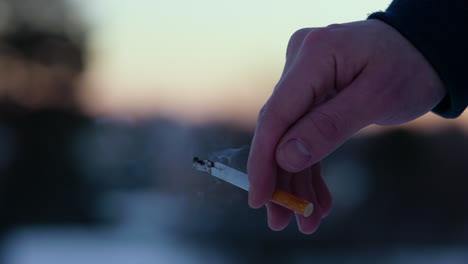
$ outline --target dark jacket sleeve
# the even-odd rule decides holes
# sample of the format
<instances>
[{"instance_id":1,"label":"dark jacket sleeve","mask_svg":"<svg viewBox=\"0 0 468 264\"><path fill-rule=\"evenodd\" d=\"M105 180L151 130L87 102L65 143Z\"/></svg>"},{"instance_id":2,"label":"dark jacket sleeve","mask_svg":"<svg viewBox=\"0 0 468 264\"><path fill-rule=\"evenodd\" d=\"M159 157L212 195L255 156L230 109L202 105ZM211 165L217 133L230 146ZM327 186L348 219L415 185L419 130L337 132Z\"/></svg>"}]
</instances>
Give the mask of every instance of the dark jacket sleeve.
<instances>
[{"instance_id":1,"label":"dark jacket sleeve","mask_svg":"<svg viewBox=\"0 0 468 264\"><path fill-rule=\"evenodd\" d=\"M370 15L368 19L378 19L390 25L396 29L416 47L425 57L439 75L448 93L441 103L433 109L433 112L447 118L454 118L460 115L464 110L468 103L468 0L394 0L385 12L378 12Z\"/></svg>"}]
</instances>

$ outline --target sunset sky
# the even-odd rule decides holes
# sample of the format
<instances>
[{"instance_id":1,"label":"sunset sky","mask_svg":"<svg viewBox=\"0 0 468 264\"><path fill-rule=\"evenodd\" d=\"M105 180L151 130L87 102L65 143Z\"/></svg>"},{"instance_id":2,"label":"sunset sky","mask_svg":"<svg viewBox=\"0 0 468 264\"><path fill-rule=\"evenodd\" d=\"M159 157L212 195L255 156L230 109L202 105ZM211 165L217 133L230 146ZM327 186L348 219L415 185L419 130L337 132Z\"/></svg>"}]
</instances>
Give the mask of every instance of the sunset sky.
<instances>
[{"instance_id":1,"label":"sunset sky","mask_svg":"<svg viewBox=\"0 0 468 264\"><path fill-rule=\"evenodd\" d=\"M116 1L108 0L74 0L90 30L90 55L89 66L85 79L84 103L96 114L121 115L132 117L162 116L195 123L213 120L227 120L253 127L257 112L267 98L278 79L283 66L287 42L293 32L304 27L317 27L365 19L372 12L384 9L389 5L390 0L359 0L351 1L327 0L275 1L259 0L255 1L241 0L234 1L212 0L201 0L197 1L179 0L158 1L144 0L135 1L127 0ZM424 125L441 119L431 115L418 122ZM451 123L437 121L432 127Z\"/></svg>"}]
</instances>

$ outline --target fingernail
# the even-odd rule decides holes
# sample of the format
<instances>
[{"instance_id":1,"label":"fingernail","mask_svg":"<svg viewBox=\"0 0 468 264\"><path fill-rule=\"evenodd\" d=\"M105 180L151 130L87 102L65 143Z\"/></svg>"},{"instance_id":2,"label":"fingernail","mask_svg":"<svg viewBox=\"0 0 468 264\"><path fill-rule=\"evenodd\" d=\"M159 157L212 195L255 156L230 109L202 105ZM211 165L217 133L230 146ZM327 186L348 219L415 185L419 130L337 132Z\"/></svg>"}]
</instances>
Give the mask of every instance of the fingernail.
<instances>
[{"instance_id":1,"label":"fingernail","mask_svg":"<svg viewBox=\"0 0 468 264\"><path fill-rule=\"evenodd\" d=\"M304 169L304 167L311 158L311 152L307 146L299 139L292 139L280 147L279 153L280 157L279 156L280 160L284 162L287 166L293 169L297 169L299 170Z\"/></svg>"}]
</instances>

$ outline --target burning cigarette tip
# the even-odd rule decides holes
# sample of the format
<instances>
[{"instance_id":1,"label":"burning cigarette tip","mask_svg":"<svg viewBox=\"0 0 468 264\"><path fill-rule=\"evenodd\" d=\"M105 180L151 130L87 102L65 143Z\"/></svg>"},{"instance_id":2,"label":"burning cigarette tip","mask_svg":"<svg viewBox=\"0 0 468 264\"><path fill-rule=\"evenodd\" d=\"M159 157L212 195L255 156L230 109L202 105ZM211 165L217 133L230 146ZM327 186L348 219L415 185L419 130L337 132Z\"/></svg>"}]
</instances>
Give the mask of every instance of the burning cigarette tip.
<instances>
[{"instance_id":1,"label":"burning cigarette tip","mask_svg":"<svg viewBox=\"0 0 468 264\"><path fill-rule=\"evenodd\" d=\"M209 160L202 160L197 157L194 157L193 160L193 164L195 165L199 165L209 167L214 167L214 162Z\"/></svg>"},{"instance_id":2,"label":"burning cigarette tip","mask_svg":"<svg viewBox=\"0 0 468 264\"><path fill-rule=\"evenodd\" d=\"M194 157L193 160L192 166L196 169L200 171L206 172L211 174L211 168L213 168L215 163L209 160L202 160L197 157Z\"/></svg>"}]
</instances>

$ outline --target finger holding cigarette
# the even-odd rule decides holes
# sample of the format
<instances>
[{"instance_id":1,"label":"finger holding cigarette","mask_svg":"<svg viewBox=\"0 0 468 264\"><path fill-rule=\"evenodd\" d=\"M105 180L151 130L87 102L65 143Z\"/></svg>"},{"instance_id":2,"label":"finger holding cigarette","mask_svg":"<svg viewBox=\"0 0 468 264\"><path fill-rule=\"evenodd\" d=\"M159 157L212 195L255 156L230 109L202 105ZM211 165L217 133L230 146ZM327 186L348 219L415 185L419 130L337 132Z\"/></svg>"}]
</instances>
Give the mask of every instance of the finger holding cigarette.
<instances>
[{"instance_id":1,"label":"finger holding cigarette","mask_svg":"<svg viewBox=\"0 0 468 264\"><path fill-rule=\"evenodd\" d=\"M194 168L200 171L206 172L216 177L247 191L249 190L249 183L247 174L241 172L221 163L208 160L201 160L197 158L194 158L193 163ZM299 214L305 217L309 217L312 213L314 209L314 205L312 203L292 194L276 188L270 200L275 203L294 211Z\"/></svg>"}]
</instances>

